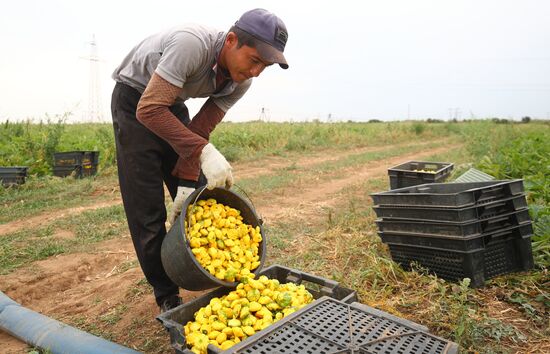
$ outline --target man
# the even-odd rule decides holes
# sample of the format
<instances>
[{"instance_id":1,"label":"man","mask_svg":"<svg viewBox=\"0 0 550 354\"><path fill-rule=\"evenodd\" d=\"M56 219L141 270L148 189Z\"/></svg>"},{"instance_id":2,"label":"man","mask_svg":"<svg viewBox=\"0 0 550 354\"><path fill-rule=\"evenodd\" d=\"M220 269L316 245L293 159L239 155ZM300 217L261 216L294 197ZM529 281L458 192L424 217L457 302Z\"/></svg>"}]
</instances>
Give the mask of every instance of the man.
<instances>
[{"instance_id":1,"label":"man","mask_svg":"<svg viewBox=\"0 0 550 354\"><path fill-rule=\"evenodd\" d=\"M266 67L276 63L286 70L288 65L283 53L288 36L286 26L278 17L264 9L254 9L243 14L228 33L199 25L189 25L171 29L149 37L133 48L113 74L116 84L113 91L111 107L114 127L120 188L130 231L138 259L148 282L152 285L157 304L163 312L181 304L178 287L169 278L162 267L160 251L166 232L165 223L167 216L164 200L163 181L175 202L167 220L172 224L180 212L184 201L195 189L200 176L204 175L208 188L230 187L233 182L231 166L220 152L208 141L210 134L226 113L247 91L254 77L258 77ZM184 101L196 97L210 97L191 121Z\"/></svg>"}]
</instances>

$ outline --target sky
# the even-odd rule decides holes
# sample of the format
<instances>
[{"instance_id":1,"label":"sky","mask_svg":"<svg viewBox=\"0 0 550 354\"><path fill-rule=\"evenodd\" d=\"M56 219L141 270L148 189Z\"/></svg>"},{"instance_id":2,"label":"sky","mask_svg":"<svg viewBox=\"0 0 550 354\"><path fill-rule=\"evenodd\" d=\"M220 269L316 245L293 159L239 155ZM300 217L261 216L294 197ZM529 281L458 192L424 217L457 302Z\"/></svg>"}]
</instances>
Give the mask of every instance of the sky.
<instances>
[{"instance_id":1,"label":"sky","mask_svg":"<svg viewBox=\"0 0 550 354\"><path fill-rule=\"evenodd\" d=\"M227 113L225 120L235 122L262 119L272 121L367 121L373 119L386 121L410 119L462 119L498 117L519 120L523 117L550 119L550 0L430 0L294 1L234 0L230 1L54 0L4 1L0 9L0 121L37 120L68 114L67 122L89 121L90 79L97 78L101 121L110 122L110 97L114 83L110 75L133 46L149 35L174 26L192 22L206 24L226 31L246 10L261 6L278 15L286 24L289 36L285 52L290 68L285 71L275 65L266 69L254 82L247 94ZM91 75L91 42L94 37L97 45L96 75ZM205 99L192 99L187 102L193 116Z\"/></svg>"}]
</instances>

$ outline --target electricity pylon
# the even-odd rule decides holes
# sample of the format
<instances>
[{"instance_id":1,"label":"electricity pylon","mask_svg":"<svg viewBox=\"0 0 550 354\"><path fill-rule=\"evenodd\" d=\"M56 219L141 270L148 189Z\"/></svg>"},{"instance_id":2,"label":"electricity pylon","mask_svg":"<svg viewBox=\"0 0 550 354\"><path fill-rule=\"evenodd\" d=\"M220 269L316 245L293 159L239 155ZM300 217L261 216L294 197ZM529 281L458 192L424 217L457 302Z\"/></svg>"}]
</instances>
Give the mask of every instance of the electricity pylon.
<instances>
[{"instance_id":1,"label":"electricity pylon","mask_svg":"<svg viewBox=\"0 0 550 354\"><path fill-rule=\"evenodd\" d=\"M89 72L88 105L88 110L84 116L84 120L94 122L101 122L103 119L103 114L101 105L100 92L99 65L100 60L98 54L98 50L95 36L94 34L92 40L90 43L90 56L82 58L90 61Z\"/></svg>"}]
</instances>

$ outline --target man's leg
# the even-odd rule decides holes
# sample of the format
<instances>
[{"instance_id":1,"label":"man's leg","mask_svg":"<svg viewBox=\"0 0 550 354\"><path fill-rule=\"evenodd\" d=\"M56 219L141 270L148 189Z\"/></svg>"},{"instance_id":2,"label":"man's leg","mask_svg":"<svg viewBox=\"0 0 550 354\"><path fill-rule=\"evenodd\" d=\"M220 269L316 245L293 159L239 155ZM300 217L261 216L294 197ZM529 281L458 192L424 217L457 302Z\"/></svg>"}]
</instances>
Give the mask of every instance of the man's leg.
<instances>
[{"instance_id":1,"label":"man's leg","mask_svg":"<svg viewBox=\"0 0 550 354\"><path fill-rule=\"evenodd\" d=\"M164 193L163 180L166 175L166 171L172 168L168 164L175 163L177 156L170 146L140 123L135 116L137 104L140 97L139 92L125 85L117 84L113 92L111 108L112 112L116 146L118 171L121 193L129 227L136 253L142 269L148 281L153 287L157 304L161 305L163 300L174 295L178 294L179 289L169 278L165 272L161 260L161 246L166 233L165 223L166 219L166 210L164 202Z\"/></svg>"}]
</instances>

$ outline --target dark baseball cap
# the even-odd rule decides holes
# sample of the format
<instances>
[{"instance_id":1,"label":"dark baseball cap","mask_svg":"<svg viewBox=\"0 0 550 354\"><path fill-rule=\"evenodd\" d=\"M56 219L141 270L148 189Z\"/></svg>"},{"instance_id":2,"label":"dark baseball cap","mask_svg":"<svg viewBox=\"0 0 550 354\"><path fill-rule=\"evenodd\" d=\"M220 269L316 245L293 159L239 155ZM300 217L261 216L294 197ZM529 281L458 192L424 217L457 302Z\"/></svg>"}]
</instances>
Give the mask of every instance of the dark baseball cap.
<instances>
[{"instance_id":1,"label":"dark baseball cap","mask_svg":"<svg viewBox=\"0 0 550 354\"><path fill-rule=\"evenodd\" d=\"M289 67L283 53L288 37L288 33L285 25L281 19L274 14L264 9L258 8L245 12L235 24L235 26L253 36L256 40L256 48L260 56L266 61L279 64L281 68L286 69Z\"/></svg>"}]
</instances>

